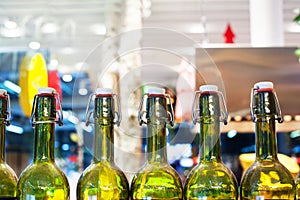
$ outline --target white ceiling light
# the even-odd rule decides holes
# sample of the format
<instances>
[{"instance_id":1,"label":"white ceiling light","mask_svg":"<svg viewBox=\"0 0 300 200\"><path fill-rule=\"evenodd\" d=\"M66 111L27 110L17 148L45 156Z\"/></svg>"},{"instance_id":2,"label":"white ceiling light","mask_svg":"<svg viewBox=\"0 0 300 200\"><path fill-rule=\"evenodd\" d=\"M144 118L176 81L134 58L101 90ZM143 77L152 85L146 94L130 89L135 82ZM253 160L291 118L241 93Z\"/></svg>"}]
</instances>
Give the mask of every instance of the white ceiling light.
<instances>
[{"instance_id":1,"label":"white ceiling light","mask_svg":"<svg viewBox=\"0 0 300 200\"><path fill-rule=\"evenodd\" d=\"M58 32L59 28L57 24L52 22L48 22L50 23L45 23L41 28L42 33L48 34L52 34Z\"/></svg>"},{"instance_id":2,"label":"white ceiling light","mask_svg":"<svg viewBox=\"0 0 300 200\"><path fill-rule=\"evenodd\" d=\"M40 45L41 46L39 42L33 41L29 43L29 48L34 49L32 50L36 50L40 49Z\"/></svg>"},{"instance_id":3,"label":"white ceiling light","mask_svg":"<svg viewBox=\"0 0 300 200\"><path fill-rule=\"evenodd\" d=\"M22 36L22 31L15 21L9 20L8 20L4 22L4 26L1 30L1 35L8 38L13 38Z\"/></svg>"},{"instance_id":4,"label":"white ceiling light","mask_svg":"<svg viewBox=\"0 0 300 200\"><path fill-rule=\"evenodd\" d=\"M73 78L71 74L65 74L65 76L64 74L62 78L64 82L70 82L74 79Z\"/></svg>"},{"instance_id":5,"label":"white ceiling light","mask_svg":"<svg viewBox=\"0 0 300 200\"><path fill-rule=\"evenodd\" d=\"M205 33L206 31L204 25L201 23L197 23L199 24L194 24L189 27L188 30L189 33L196 33L194 34L201 33Z\"/></svg>"},{"instance_id":6,"label":"white ceiling light","mask_svg":"<svg viewBox=\"0 0 300 200\"><path fill-rule=\"evenodd\" d=\"M80 88L78 92L79 94L83 96L88 94L88 90L85 88Z\"/></svg>"},{"instance_id":7,"label":"white ceiling light","mask_svg":"<svg viewBox=\"0 0 300 200\"><path fill-rule=\"evenodd\" d=\"M100 23L96 24L95 24L90 27L91 32L96 35L105 35L107 30L106 31L106 26L104 24Z\"/></svg>"},{"instance_id":8,"label":"white ceiling light","mask_svg":"<svg viewBox=\"0 0 300 200\"><path fill-rule=\"evenodd\" d=\"M12 38L21 37L23 32L22 32L20 28L10 29L5 28L1 30L1 35L8 38Z\"/></svg>"},{"instance_id":9,"label":"white ceiling light","mask_svg":"<svg viewBox=\"0 0 300 200\"><path fill-rule=\"evenodd\" d=\"M63 54L67 55L71 55L75 53L76 52L74 48L72 47L65 47L63 48L59 51Z\"/></svg>"},{"instance_id":10,"label":"white ceiling light","mask_svg":"<svg viewBox=\"0 0 300 200\"><path fill-rule=\"evenodd\" d=\"M6 20L4 24L5 28L11 29L13 29L17 28L17 23L15 21L7 20L7 22Z\"/></svg>"},{"instance_id":11,"label":"white ceiling light","mask_svg":"<svg viewBox=\"0 0 300 200\"><path fill-rule=\"evenodd\" d=\"M201 16L200 21L199 23L193 23L189 25L187 29L189 33L200 34L206 33L207 29L206 31L206 16Z\"/></svg>"}]
</instances>

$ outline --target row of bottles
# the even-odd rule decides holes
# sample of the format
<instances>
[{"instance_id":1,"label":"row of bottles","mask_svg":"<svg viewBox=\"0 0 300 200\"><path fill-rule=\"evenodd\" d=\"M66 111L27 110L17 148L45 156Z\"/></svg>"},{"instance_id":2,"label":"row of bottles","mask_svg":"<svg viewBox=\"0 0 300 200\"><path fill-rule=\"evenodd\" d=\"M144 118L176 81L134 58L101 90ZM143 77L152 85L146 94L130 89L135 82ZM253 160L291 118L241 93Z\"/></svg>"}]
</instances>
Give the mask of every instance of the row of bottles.
<instances>
[{"instance_id":1,"label":"row of bottles","mask_svg":"<svg viewBox=\"0 0 300 200\"><path fill-rule=\"evenodd\" d=\"M254 199L300 199L300 177L294 181L290 172L278 161L275 128L276 120L282 122L281 112L272 82L260 82L255 84L251 94L251 112L256 129L256 160L243 175L240 188L234 175L223 163L221 158L220 137L221 122L226 125L228 115L223 95L215 85L204 85L195 93L192 118L194 123L200 123L200 161L190 172L184 184L175 170L168 164L166 146L166 124L174 125L174 115L169 96L161 88L152 88L142 97L138 113L139 124L147 124L147 140L146 163L134 176L130 185L125 175L114 162L114 125L119 125L122 119L118 94L114 94L111 89L99 88L91 95L88 105L86 116L87 125L93 123L95 127L93 161L81 175L77 184L77 199L87 200L92 199L193 199ZM56 122L62 126L62 114L58 96L53 88L41 88L34 99L32 114L32 124L34 128L34 154L32 163L24 170L18 180L14 172L5 162L4 154L5 126L9 124L10 109L9 102L9 96L5 90L0 90L0 200L7 199L20 199L24 200L39 199L59 199L68 200L70 195L69 185L66 176L56 165L54 159L54 131ZM93 111L89 113L89 107L93 105Z\"/></svg>"}]
</instances>

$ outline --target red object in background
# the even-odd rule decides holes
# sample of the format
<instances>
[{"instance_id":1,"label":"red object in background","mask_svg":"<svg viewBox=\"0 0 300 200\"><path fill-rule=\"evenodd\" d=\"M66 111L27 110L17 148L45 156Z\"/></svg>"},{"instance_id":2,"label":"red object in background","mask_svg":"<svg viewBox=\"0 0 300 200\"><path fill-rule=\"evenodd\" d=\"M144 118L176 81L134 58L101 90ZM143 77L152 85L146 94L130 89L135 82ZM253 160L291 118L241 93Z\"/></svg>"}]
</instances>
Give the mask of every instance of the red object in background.
<instances>
[{"instance_id":1,"label":"red object in background","mask_svg":"<svg viewBox=\"0 0 300 200\"><path fill-rule=\"evenodd\" d=\"M193 164L193 165L197 165L199 162L199 157L197 156L193 157L192 156Z\"/></svg>"},{"instance_id":2,"label":"red object in background","mask_svg":"<svg viewBox=\"0 0 300 200\"><path fill-rule=\"evenodd\" d=\"M299 165L300 165L300 157L295 157L296 160Z\"/></svg>"},{"instance_id":3,"label":"red object in background","mask_svg":"<svg viewBox=\"0 0 300 200\"><path fill-rule=\"evenodd\" d=\"M233 38L234 40L235 35L231 28L230 24L228 22L226 30L224 34L225 39L225 43L234 43Z\"/></svg>"},{"instance_id":4,"label":"red object in background","mask_svg":"<svg viewBox=\"0 0 300 200\"><path fill-rule=\"evenodd\" d=\"M77 163L78 161L78 157L76 155L72 155L68 157L69 161L72 163Z\"/></svg>"},{"instance_id":5,"label":"red object in background","mask_svg":"<svg viewBox=\"0 0 300 200\"><path fill-rule=\"evenodd\" d=\"M60 78L57 70L52 70L48 72L48 87L54 88L59 95L60 99L61 102L62 100L62 91ZM59 109L59 107L57 104L57 109Z\"/></svg>"}]
</instances>

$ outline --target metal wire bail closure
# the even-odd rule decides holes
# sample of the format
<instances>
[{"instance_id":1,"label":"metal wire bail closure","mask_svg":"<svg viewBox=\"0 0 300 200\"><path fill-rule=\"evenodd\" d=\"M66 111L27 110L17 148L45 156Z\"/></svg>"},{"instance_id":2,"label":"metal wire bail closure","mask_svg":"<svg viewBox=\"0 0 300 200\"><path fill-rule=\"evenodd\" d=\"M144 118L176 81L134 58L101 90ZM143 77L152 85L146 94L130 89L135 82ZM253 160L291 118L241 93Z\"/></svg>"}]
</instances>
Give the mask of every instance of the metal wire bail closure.
<instances>
[{"instance_id":1,"label":"metal wire bail closure","mask_svg":"<svg viewBox=\"0 0 300 200\"><path fill-rule=\"evenodd\" d=\"M171 103L172 103L171 98L169 94L165 94L165 95L167 99L169 104L170 104L171 112L171 114L168 110L167 112L169 116L168 124L169 123L172 127L174 126L175 116L174 118L175 114L174 116L174 111L173 107Z\"/></svg>"},{"instance_id":2,"label":"metal wire bail closure","mask_svg":"<svg viewBox=\"0 0 300 200\"><path fill-rule=\"evenodd\" d=\"M192 120L194 124L195 124L200 121L201 116L200 118L199 114L200 110L199 103L199 99L201 95L201 91L199 90L200 91L195 91L194 93L192 107ZM221 107L219 108L221 109L220 112L221 116L220 117L220 122L223 122L226 126L228 122L228 113L226 105L224 96L222 92L218 91L213 91L216 92L218 94Z\"/></svg>"},{"instance_id":3,"label":"metal wire bail closure","mask_svg":"<svg viewBox=\"0 0 300 200\"><path fill-rule=\"evenodd\" d=\"M200 119L199 113L200 109L199 108L199 104L196 102L199 102L197 96L199 96L200 92L200 91L195 91L193 96L192 111L192 118L193 124L196 124Z\"/></svg>"},{"instance_id":4,"label":"metal wire bail closure","mask_svg":"<svg viewBox=\"0 0 300 200\"><path fill-rule=\"evenodd\" d=\"M149 97L149 93L144 93L146 94L143 94L139 105L138 112L138 119L140 126L143 124L147 124L147 120L145 116L146 116L147 112L146 110L143 110L143 106L146 99L147 98ZM174 110L172 106L170 106L171 113L168 111L167 110L168 118L167 123L171 125L172 126L174 126ZM171 98L169 94L163 94L163 96L167 99L169 104L171 104Z\"/></svg>"},{"instance_id":5,"label":"metal wire bail closure","mask_svg":"<svg viewBox=\"0 0 300 200\"><path fill-rule=\"evenodd\" d=\"M61 126L63 125L63 120L62 105L60 100L60 96L59 93L55 92L53 92L54 96L56 96L57 102L59 106L59 110L56 111L58 118L59 119L55 121L60 125L58 126Z\"/></svg>"},{"instance_id":6,"label":"metal wire bail closure","mask_svg":"<svg viewBox=\"0 0 300 200\"><path fill-rule=\"evenodd\" d=\"M89 96L88 103L85 114L86 122L86 126L90 126L88 125L96 123L92 120L91 119L92 115L95 119L95 115L94 110L93 108L92 111L89 111L92 103L94 102L97 95L97 89L108 89L106 88L98 88ZM113 112L115 117L113 123L117 125L118 127L120 124L122 119L122 115L120 103L120 99L118 95L114 93L111 93L112 97L117 103L117 111L114 110Z\"/></svg>"},{"instance_id":7,"label":"metal wire bail closure","mask_svg":"<svg viewBox=\"0 0 300 200\"><path fill-rule=\"evenodd\" d=\"M40 92L34 96L33 106L31 114L31 122L33 127L36 125L34 124L49 123L58 123L59 126L62 126L63 124L63 120L62 107L59 94L53 88L49 88L45 87L47 88L40 88L41 91L46 91L46 93L53 95L56 101L55 100L55 105L58 105L59 107L57 111L57 109L55 110L56 116L54 120L52 121L53 120L40 121L36 121L35 116L35 110L37 106L36 107L37 102L37 98L40 97Z\"/></svg>"},{"instance_id":8,"label":"metal wire bail closure","mask_svg":"<svg viewBox=\"0 0 300 200\"><path fill-rule=\"evenodd\" d=\"M254 103L253 100L255 91L254 93L254 91L258 89L253 88L251 89L250 102L250 114L253 122L256 122L257 120L257 119L254 114L254 110L253 112L254 108Z\"/></svg>"},{"instance_id":9,"label":"metal wire bail closure","mask_svg":"<svg viewBox=\"0 0 300 200\"><path fill-rule=\"evenodd\" d=\"M274 97L275 103L276 114L276 118L275 119L280 123L284 122L283 121L282 113L280 107L276 92L275 92L274 88L272 88L272 92ZM254 86L251 90L250 105L250 114L252 118L252 121L255 122L257 121L257 119L254 112L254 96L260 88L256 88Z\"/></svg>"},{"instance_id":10,"label":"metal wire bail closure","mask_svg":"<svg viewBox=\"0 0 300 200\"><path fill-rule=\"evenodd\" d=\"M114 115L116 116L114 121L114 125L115 123L118 127L120 125L122 118L122 114L121 110L120 101L119 95L118 95L114 93L113 96L114 100L115 98L117 102L117 106L118 110L116 111L114 111Z\"/></svg>"},{"instance_id":11,"label":"metal wire bail closure","mask_svg":"<svg viewBox=\"0 0 300 200\"><path fill-rule=\"evenodd\" d=\"M4 118L4 123L8 126L10 125L11 113L10 98L10 97L6 90L0 89L0 95L4 96L4 98L7 103L4 113L3 113L4 115L3 120Z\"/></svg>"},{"instance_id":12,"label":"metal wire bail closure","mask_svg":"<svg viewBox=\"0 0 300 200\"><path fill-rule=\"evenodd\" d=\"M85 118L86 120L85 125L88 126L91 124L94 124L94 121L91 121L91 116L95 114L92 113L94 113L93 111L89 111L90 106L94 100L96 95L95 92L93 93L89 96L88 103L87 108L86 106Z\"/></svg>"},{"instance_id":13,"label":"metal wire bail closure","mask_svg":"<svg viewBox=\"0 0 300 200\"><path fill-rule=\"evenodd\" d=\"M147 120L143 120L144 115L148 112L144 110L144 112L142 109L144 102L147 97L147 96L150 94L146 93L144 94L143 94L139 105L138 112L138 117L139 125L141 126L143 124L147 124ZM145 97L146 95L146 98Z\"/></svg>"}]
</instances>

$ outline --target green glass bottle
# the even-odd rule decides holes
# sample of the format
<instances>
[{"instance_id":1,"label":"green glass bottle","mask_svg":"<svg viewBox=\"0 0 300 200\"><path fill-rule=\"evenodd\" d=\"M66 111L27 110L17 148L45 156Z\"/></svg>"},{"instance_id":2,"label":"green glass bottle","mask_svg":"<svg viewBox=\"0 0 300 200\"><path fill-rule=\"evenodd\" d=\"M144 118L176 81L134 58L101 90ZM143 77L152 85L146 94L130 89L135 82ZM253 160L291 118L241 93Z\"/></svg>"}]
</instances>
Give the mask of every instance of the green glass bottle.
<instances>
[{"instance_id":1,"label":"green glass bottle","mask_svg":"<svg viewBox=\"0 0 300 200\"><path fill-rule=\"evenodd\" d=\"M6 163L5 158L5 130L7 125L9 125L10 111L10 100L6 90L0 89L0 200L5 199L16 199L17 189L17 181L18 181L17 177L15 173L10 166Z\"/></svg>"},{"instance_id":2,"label":"green glass bottle","mask_svg":"<svg viewBox=\"0 0 300 200\"><path fill-rule=\"evenodd\" d=\"M147 137L146 164L134 175L131 185L131 200L144 199L154 199L175 200L183 198L183 191L181 179L175 170L168 164L166 149L166 125L168 121L173 126L173 122L174 114L171 106L171 113L167 111L167 98L170 102L170 97L166 95L164 90L159 88L152 88L147 94L143 95L139 109L139 120L140 124L144 123L147 124ZM146 111L141 111L144 103L144 96L147 96ZM146 114L146 120L142 119L144 114Z\"/></svg>"},{"instance_id":3,"label":"green glass bottle","mask_svg":"<svg viewBox=\"0 0 300 200\"><path fill-rule=\"evenodd\" d=\"M111 89L105 88L97 88L90 98L87 111L92 100L95 96L94 111L92 112L86 113L87 120L87 124L91 123L90 118L93 114L95 127L94 140L94 152L93 161L82 174L77 185L77 200L106 200L129 199L129 184L125 175L116 165L114 161L114 126L115 124L119 125L121 120L121 115L119 99L117 95L113 93ZM118 111L115 110L115 104L117 103ZM116 98L118 102L115 102Z\"/></svg>"},{"instance_id":4,"label":"green glass bottle","mask_svg":"<svg viewBox=\"0 0 300 200\"><path fill-rule=\"evenodd\" d=\"M252 89L250 109L253 121L255 122L256 154L255 162L247 169L242 178L240 188L240 200L246 200L250 199L254 200L269 199L293 200L295 197L295 184L291 173L279 161L277 155L277 143L275 127L276 126L275 121L283 122L280 109L276 94L272 82L260 82L255 84L253 89Z\"/></svg>"},{"instance_id":5,"label":"green glass bottle","mask_svg":"<svg viewBox=\"0 0 300 200\"><path fill-rule=\"evenodd\" d=\"M54 158L54 143L55 125L57 121L62 126L62 114L61 110L57 111L56 108L56 102L58 102L61 108L58 95L54 89L50 88L40 88L34 99L32 111L32 124L34 128L34 150L33 161L21 174L17 187L17 197L21 200L68 200L70 191L68 181L64 173L56 166Z\"/></svg>"},{"instance_id":6,"label":"green glass bottle","mask_svg":"<svg viewBox=\"0 0 300 200\"><path fill-rule=\"evenodd\" d=\"M223 122L226 124L228 115L224 100L222 93L218 91L218 87L214 85L202 85L199 91L195 92L193 107L193 113L192 118L194 123L200 123L200 146L199 153L200 161L190 172L186 180L184 188L184 198L189 200L196 199L210 200L221 199L234 200L238 199L238 186L236 178L230 169L225 166L221 159L220 136L220 123ZM221 110L220 103L221 99L223 102L223 110ZM199 104L195 110L194 106L196 102Z\"/></svg>"}]
</instances>

